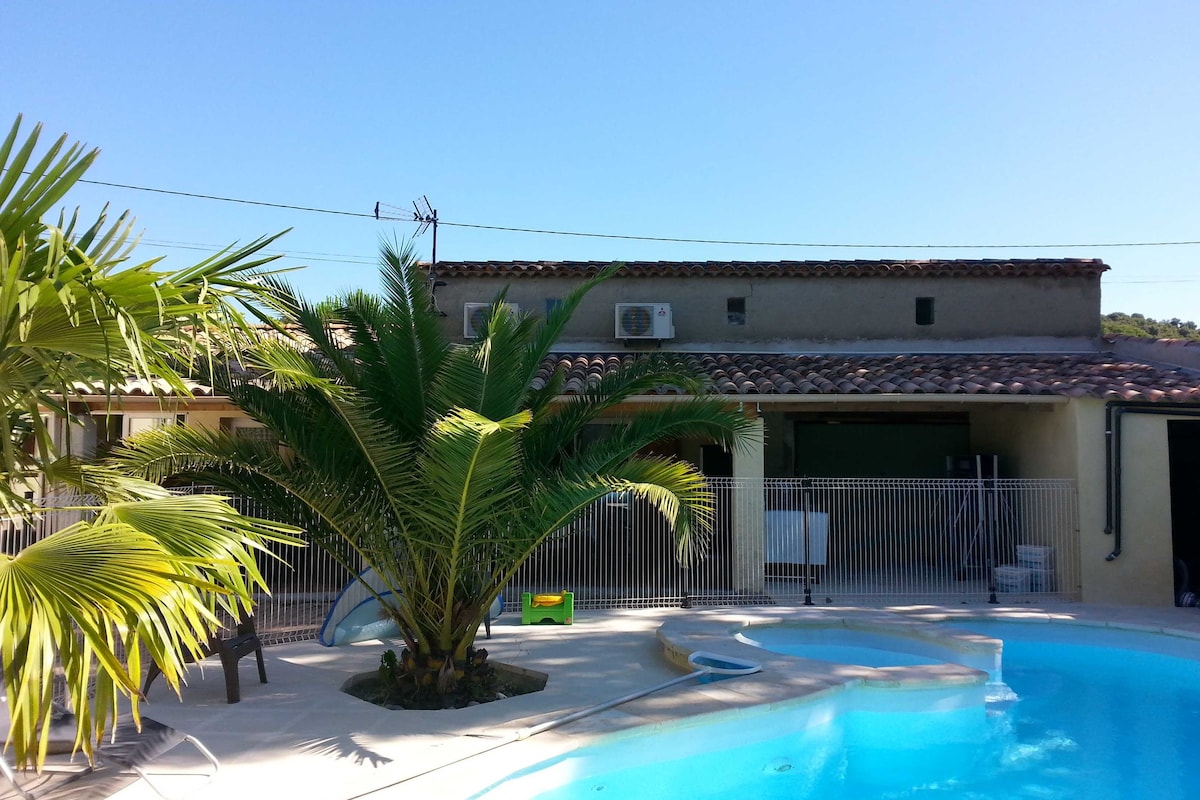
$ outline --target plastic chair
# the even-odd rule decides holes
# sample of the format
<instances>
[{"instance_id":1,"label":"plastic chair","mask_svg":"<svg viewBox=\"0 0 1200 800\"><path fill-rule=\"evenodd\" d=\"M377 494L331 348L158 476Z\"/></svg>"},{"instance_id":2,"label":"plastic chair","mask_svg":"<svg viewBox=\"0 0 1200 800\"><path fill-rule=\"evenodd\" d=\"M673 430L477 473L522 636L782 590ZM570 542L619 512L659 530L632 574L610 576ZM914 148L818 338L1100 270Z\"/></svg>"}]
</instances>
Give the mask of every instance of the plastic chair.
<instances>
[{"instance_id":1,"label":"plastic chair","mask_svg":"<svg viewBox=\"0 0 1200 800\"><path fill-rule=\"evenodd\" d=\"M491 623L503 613L504 607L503 595L498 595L490 606L485 614L484 623L486 638L491 640Z\"/></svg>"},{"instance_id":2,"label":"plastic chair","mask_svg":"<svg viewBox=\"0 0 1200 800\"><path fill-rule=\"evenodd\" d=\"M263 685L268 682L266 674L261 642L255 629L253 616L240 620L233 636L223 637L221 631L216 632L204 649L204 657L219 655L226 684L227 702L231 704L240 702L240 682L238 672L238 661L244 656L255 653L260 681ZM142 689L143 696L147 693L154 680L161 672L157 664L152 662ZM194 660L187 654L186 661L190 664Z\"/></svg>"}]
</instances>

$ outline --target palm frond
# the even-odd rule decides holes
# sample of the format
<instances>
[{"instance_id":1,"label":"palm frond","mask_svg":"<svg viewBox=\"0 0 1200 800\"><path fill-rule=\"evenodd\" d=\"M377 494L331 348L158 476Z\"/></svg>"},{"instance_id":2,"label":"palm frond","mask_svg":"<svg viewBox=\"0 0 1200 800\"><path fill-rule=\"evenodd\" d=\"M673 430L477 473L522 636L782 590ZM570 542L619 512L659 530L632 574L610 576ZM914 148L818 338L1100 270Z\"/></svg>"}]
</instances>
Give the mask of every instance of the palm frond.
<instances>
[{"instance_id":1,"label":"palm frond","mask_svg":"<svg viewBox=\"0 0 1200 800\"><path fill-rule=\"evenodd\" d=\"M170 685L179 687L186 653L196 657L216 622L204 598L221 589L196 577L194 562L167 552L152 536L122 522L113 520L94 524L80 522L30 546L15 556L0 555L0 652L12 725L8 737L18 763L41 763L45 756L54 662L60 659L66 671L67 689L78 720L77 742L90 757L98 735L118 715L118 696L128 696L136 714L138 703L139 645L145 645L162 668ZM89 682L94 679L96 696L111 702L89 701Z\"/></svg>"}]
</instances>

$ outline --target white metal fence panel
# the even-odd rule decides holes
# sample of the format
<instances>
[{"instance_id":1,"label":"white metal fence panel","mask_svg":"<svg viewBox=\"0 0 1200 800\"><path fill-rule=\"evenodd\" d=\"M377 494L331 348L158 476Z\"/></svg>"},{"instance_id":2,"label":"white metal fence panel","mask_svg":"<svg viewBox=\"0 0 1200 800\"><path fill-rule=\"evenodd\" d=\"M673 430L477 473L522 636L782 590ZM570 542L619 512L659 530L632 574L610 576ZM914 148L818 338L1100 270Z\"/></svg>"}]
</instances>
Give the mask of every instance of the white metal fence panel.
<instances>
[{"instance_id":1,"label":"white metal fence panel","mask_svg":"<svg viewBox=\"0 0 1200 800\"><path fill-rule=\"evenodd\" d=\"M0 517L0 552L13 556L31 544L57 531L81 521L90 519L95 515L86 508L95 504L92 497L73 491L64 490L47 494L37 500L38 508L24 517Z\"/></svg>"},{"instance_id":2,"label":"white metal fence panel","mask_svg":"<svg viewBox=\"0 0 1200 800\"><path fill-rule=\"evenodd\" d=\"M953 480L789 479L748 480L711 478L716 507L714 531L700 554L685 567L674 560L674 540L663 518L645 503L612 494L543 546L513 580L506 593L507 606L517 609L521 593L572 590L578 607L750 604L780 602L844 603L895 600L1024 599L1028 596L1076 600L1079 594L1078 541L1074 484L1066 480Z\"/></svg>"},{"instance_id":3,"label":"white metal fence panel","mask_svg":"<svg viewBox=\"0 0 1200 800\"><path fill-rule=\"evenodd\" d=\"M1078 599L1080 586L1075 489L1068 480L874 480L809 479L765 482L765 577L772 598L838 603L886 600L931 601L986 597L990 600L1039 598ZM809 539L804 555L806 526Z\"/></svg>"},{"instance_id":4,"label":"white metal fence panel","mask_svg":"<svg viewBox=\"0 0 1200 800\"><path fill-rule=\"evenodd\" d=\"M326 552L314 546L301 548L271 545L269 549L278 558L265 554L258 555L257 564L271 590L271 594L256 594L255 599L256 627L265 645L315 638L325 616L337 595L353 575ZM39 500L40 509L22 518L0 517L0 552L13 554L55 532L95 515L86 508L95 504L94 498L71 492L50 493ZM270 513L252 498L230 496L229 501L239 513L270 519ZM187 487L173 490L180 493L201 493L228 494L209 487Z\"/></svg>"},{"instance_id":5,"label":"white metal fence panel","mask_svg":"<svg viewBox=\"0 0 1200 800\"><path fill-rule=\"evenodd\" d=\"M529 559L504 592L508 610L519 611L521 592L573 591L578 608L815 603L940 602L1079 598L1080 582L1076 491L1069 480L709 479L716 511L712 534L685 566L676 561L675 538L662 516L648 504L625 494L612 493L545 543ZM274 548L279 559L261 555L259 562L272 594L257 596L257 627L266 643L313 639L338 592L354 575L327 552L312 546ZM0 520L0 548L10 554L88 514L77 509L34 514L27 520ZM270 517L253 499L234 497L230 502L243 514ZM63 495L45 498L46 507L63 508L86 505L85 498Z\"/></svg>"},{"instance_id":6,"label":"white metal fence panel","mask_svg":"<svg viewBox=\"0 0 1200 800\"><path fill-rule=\"evenodd\" d=\"M264 645L306 640L316 638L325 617L343 587L354 577L355 573L345 568L328 552L311 544L303 548L270 544L269 549L273 555L259 554L256 562L270 589L270 594L255 594L255 625ZM252 498L233 496L228 501L239 513L266 519L272 518L271 512ZM191 487L188 491L226 494L210 487ZM347 552L343 560L351 562Z\"/></svg>"}]
</instances>

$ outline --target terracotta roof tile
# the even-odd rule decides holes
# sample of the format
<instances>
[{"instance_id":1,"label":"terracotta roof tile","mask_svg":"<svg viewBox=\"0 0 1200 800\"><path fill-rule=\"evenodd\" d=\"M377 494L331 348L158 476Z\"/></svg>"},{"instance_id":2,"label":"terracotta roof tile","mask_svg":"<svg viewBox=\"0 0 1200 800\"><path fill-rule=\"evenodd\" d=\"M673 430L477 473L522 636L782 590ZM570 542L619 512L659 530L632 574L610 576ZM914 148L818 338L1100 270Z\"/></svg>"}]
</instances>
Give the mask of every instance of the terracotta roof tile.
<instances>
[{"instance_id":1,"label":"terracotta roof tile","mask_svg":"<svg viewBox=\"0 0 1200 800\"><path fill-rule=\"evenodd\" d=\"M140 397L159 396L173 396L175 392L164 379L155 378L152 382L144 379L128 378L124 381L112 386L113 393L118 396ZM81 396L102 396L106 394L106 389L101 383L90 384L75 382L71 388L75 394ZM194 397L212 397L212 388L190 378L184 378L183 383Z\"/></svg>"},{"instance_id":2,"label":"terracotta roof tile","mask_svg":"<svg viewBox=\"0 0 1200 800\"><path fill-rule=\"evenodd\" d=\"M625 261L621 277L803 277L807 278L844 277L1098 277L1110 268L1099 259L952 259L944 260L764 261ZM611 263L602 261L456 261L437 263L437 275L442 278L465 277L525 278L550 277L584 278L595 275Z\"/></svg>"},{"instance_id":3,"label":"terracotta roof tile","mask_svg":"<svg viewBox=\"0 0 1200 800\"><path fill-rule=\"evenodd\" d=\"M1107 400L1130 400L1180 402L1200 402L1200 375L1187 370L1132 361L1115 360L1111 354L993 354L841 355L719 354L683 354L679 357L710 379L713 393L731 395L803 395L914 394L1035 395L1090 396ZM543 387L556 367L567 371L566 393L574 393L601 374L639 357L633 354L582 354L550 357L542 366L534 385ZM680 394L679 387L668 387L664 393Z\"/></svg>"}]
</instances>

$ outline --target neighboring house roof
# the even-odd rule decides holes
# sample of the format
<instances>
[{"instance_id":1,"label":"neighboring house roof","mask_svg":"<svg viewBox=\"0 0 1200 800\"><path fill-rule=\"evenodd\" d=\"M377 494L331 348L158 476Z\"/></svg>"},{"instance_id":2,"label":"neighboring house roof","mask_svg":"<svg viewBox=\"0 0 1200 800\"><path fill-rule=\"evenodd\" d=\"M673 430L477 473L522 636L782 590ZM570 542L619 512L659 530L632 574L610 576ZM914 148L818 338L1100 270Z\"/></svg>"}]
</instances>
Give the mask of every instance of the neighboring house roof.
<instances>
[{"instance_id":1,"label":"neighboring house roof","mask_svg":"<svg viewBox=\"0 0 1200 800\"><path fill-rule=\"evenodd\" d=\"M620 277L795 277L810 278L833 277L1017 277L1087 278L1098 277L1110 268L1099 259L1067 259L902 260L796 261L625 261ZM459 261L437 263L436 272L439 277L485 277L508 278L539 277L586 277L596 274L613 262L601 261Z\"/></svg>"},{"instance_id":2,"label":"neighboring house roof","mask_svg":"<svg viewBox=\"0 0 1200 800\"><path fill-rule=\"evenodd\" d=\"M1135 360L1143 360L1155 363L1164 363L1181 366L1188 369L1200 370L1200 340L1172 339L1157 339L1119 334L1103 336L1104 341L1117 356Z\"/></svg>"},{"instance_id":3,"label":"neighboring house roof","mask_svg":"<svg viewBox=\"0 0 1200 800\"><path fill-rule=\"evenodd\" d=\"M152 382L144 379L129 378L113 387L113 393L118 396L171 396L176 394L164 380L156 379ZM76 383L71 386L75 394L79 396L102 396L106 394L106 389L101 383L92 384ZM189 378L184 378L183 382L194 397L208 397L213 396L211 387Z\"/></svg>"},{"instance_id":4,"label":"neighboring house roof","mask_svg":"<svg viewBox=\"0 0 1200 800\"><path fill-rule=\"evenodd\" d=\"M1110 354L936 354L876 355L671 354L710 378L715 393L727 395L854 395L871 394L948 395L952 394L1089 396L1107 400L1136 400L1177 402L1200 401L1200 374L1187 370L1117 359ZM534 384L543 387L557 367L566 371L565 394L575 394L606 373L635 358L635 353L556 355L544 361ZM679 388L664 387L659 394L683 394Z\"/></svg>"}]
</instances>

